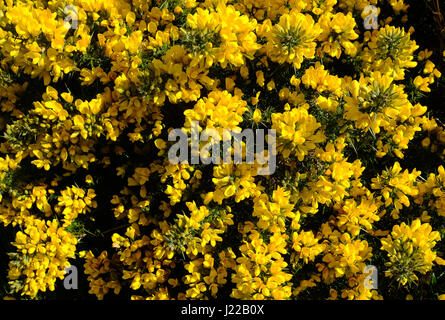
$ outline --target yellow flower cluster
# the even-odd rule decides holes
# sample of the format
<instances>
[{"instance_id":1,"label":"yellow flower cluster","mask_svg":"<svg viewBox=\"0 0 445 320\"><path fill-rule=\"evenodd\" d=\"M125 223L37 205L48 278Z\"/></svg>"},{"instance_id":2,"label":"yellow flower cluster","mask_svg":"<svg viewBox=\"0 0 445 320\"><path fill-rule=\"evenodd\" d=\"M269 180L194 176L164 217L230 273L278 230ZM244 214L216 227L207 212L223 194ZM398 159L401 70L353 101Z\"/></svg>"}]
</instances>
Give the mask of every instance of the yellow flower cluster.
<instances>
[{"instance_id":1,"label":"yellow flower cluster","mask_svg":"<svg viewBox=\"0 0 445 320\"><path fill-rule=\"evenodd\" d=\"M303 161L304 158L310 151L315 149L317 144L325 141L324 133L318 129L322 126L317 121L315 117L309 114L307 108L303 107L299 107L283 113L274 113L271 118L272 122L272 128L277 130L277 149L286 159L291 153L295 153L299 161Z\"/></svg>"},{"instance_id":2,"label":"yellow flower cluster","mask_svg":"<svg viewBox=\"0 0 445 320\"><path fill-rule=\"evenodd\" d=\"M314 24L314 21L311 15L302 13L295 9L286 14L281 15L278 23L272 26L272 22L269 20L264 21L258 32L260 37L265 37L267 42L264 48L268 57L273 61L281 64L286 62L291 63L297 68L300 68L304 58L313 58L315 54L316 43L315 39L321 34L322 30L318 24Z\"/></svg>"},{"instance_id":3,"label":"yellow flower cluster","mask_svg":"<svg viewBox=\"0 0 445 320\"><path fill-rule=\"evenodd\" d=\"M245 239L244 244L239 247L241 254L236 260L237 264L234 268L235 273L232 280L236 285L236 289L233 290L231 296L238 299L276 299L280 300L287 299L291 296L292 292L289 283L293 276L285 270L288 264L284 259L283 255L287 254L286 244L287 236L277 231L272 234L266 243L257 231L253 229L254 225L247 223L242 230Z\"/></svg>"},{"instance_id":4,"label":"yellow flower cluster","mask_svg":"<svg viewBox=\"0 0 445 320\"><path fill-rule=\"evenodd\" d=\"M445 263L440 243L445 227L445 133L443 124L423 104L422 98L444 79L432 51L418 46L416 32L407 20L408 0L204 0L50 0L0 0L0 219L11 247L8 276L10 295L36 297L48 290L61 290L65 267L78 264L81 278L89 283L89 294L105 300L113 294L123 299L385 299L395 292L419 296L408 285L412 283L430 283ZM204 154L204 141L198 141L198 150L193 149L194 128L201 134L210 128L222 135L247 129L254 131L254 147L241 142L242 162L195 163L191 157ZM186 133L187 160L176 164L169 159L174 128ZM376 265L382 289L367 286L365 268ZM378 8L377 28L369 30L364 22L370 4ZM260 174L266 154L277 169ZM424 152L431 163L411 160ZM205 156L228 156L209 149ZM229 157L240 151L230 145ZM254 163L246 162L247 155L254 155Z\"/></svg>"},{"instance_id":5,"label":"yellow flower cluster","mask_svg":"<svg viewBox=\"0 0 445 320\"><path fill-rule=\"evenodd\" d=\"M397 219L402 206L409 207L410 203L408 196L415 196L418 194L418 190L415 185L417 177L422 173L415 170L411 173L406 169L402 174L399 162L395 162L394 166L389 170L383 171L382 174L372 180L372 188L378 190L379 190L385 201L385 207L393 207L390 213L393 217Z\"/></svg>"},{"instance_id":6,"label":"yellow flower cluster","mask_svg":"<svg viewBox=\"0 0 445 320\"><path fill-rule=\"evenodd\" d=\"M55 210L58 214L63 207L63 209L61 213L64 217L64 226L67 226L71 224L72 220L76 219L79 214L84 214L90 211L90 207L89 209L88 206L97 207L97 203L91 199L95 197L94 189L89 189L87 195L84 190L74 186L62 191L60 196L58 197L59 203L55 206Z\"/></svg>"},{"instance_id":7,"label":"yellow flower cluster","mask_svg":"<svg viewBox=\"0 0 445 320\"><path fill-rule=\"evenodd\" d=\"M390 75L396 80L403 79L405 68L411 68L416 66L417 62L413 61L413 52L419 48L414 41L410 39L410 33L406 33L403 29L397 28L393 26L385 25L386 26L372 32L365 32L365 43L367 47L365 47L362 54L362 58L365 68L372 72L381 72Z\"/></svg>"},{"instance_id":8,"label":"yellow flower cluster","mask_svg":"<svg viewBox=\"0 0 445 320\"><path fill-rule=\"evenodd\" d=\"M32 299L40 291L55 290L55 283L57 278L63 279L65 272L65 268L70 266L68 259L74 257L77 241L76 237L59 226L57 220L46 221L31 217L25 220L26 230L17 232L15 240L12 244L17 248L17 253L10 253L11 258L8 275L12 289L21 292L22 295L29 295Z\"/></svg>"},{"instance_id":9,"label":"yellow flower cluster","mask_svg":"<svg viewBox=\"0 0 445 320\"><path fill-rule=\"evenodd\" d=\"M436 253L431 250L440 239L440 234L436 231L432 231L432 226L426 223L421 225L421 220L417 219L409 226L404 223L394 226L390 236L381 240L383 250L387 251L390 261L385 264L390 268L386 273L387 276L394 277L400 284L404 285L408 282L413 282L419 279L415 272L423 274L430 270L436 257Z\"/></svg>"},{"instance_id":10,"label":"yellow flower cluster","mask_svg":"<svg viewBox=\"0 0 445 320\"><path fill-rule=\"evenodd\" d=\"M87 262L85 265L85 272L88 276L88 280L90 283L90 288L89 293L96 295L98 299L103 299L104 295L107 294L110 289L113 289L115 294L119 293L122 287L116 277L116 272L113 272L112 261L108 257L106 251L103 251L96 259L90 250L88 253L83 252L85 258ZM108 273L110 274L110 278L103 279L101 275L105 275Z\"/></svg>"}]
</instances>

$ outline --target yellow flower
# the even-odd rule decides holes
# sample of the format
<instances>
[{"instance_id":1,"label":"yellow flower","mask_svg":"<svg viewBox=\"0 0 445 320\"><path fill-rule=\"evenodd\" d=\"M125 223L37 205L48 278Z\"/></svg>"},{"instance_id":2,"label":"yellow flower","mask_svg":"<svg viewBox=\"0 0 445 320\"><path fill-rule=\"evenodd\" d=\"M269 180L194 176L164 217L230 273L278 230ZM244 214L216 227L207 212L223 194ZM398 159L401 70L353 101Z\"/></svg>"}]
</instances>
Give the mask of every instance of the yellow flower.
<instances>
[{"instance_id":1,"label":"yellow flower","mask_svg":"<svg viewBox=\"0 0 445 320\"><path fill-rule=\"evenodd\" d=\"M386 238L381 240L382 245L382 249L388 252L389 261L386 265L391 268L386 272L386 276L393 277L403 285L417 281L418 279L416 272L423 274L430 270L436 257L436 253L432 250L436 243L440 239L440 235L438 231L432 231L431 225L427 223L422 224L419 218L412 222L410 227L404 223L394 226L390 235Z\"/></svg>"},{"instance_id":2,"label":"yellow flower","mask_svg":"<svg viewBox=\"0 0 445 320\"><path fill-rule=\"evenodd\" d=\"M265 34L267 41L265 48L266 51L271 60L280 63L288 62L293 64L296 68L300 68L304 58L310 59L314 57L316 44L315 39L320 35L322 31L318 24L314 23L313 19L310 15L301 13L296 10L292 10L289 14L283 14L280 18L278 24L274 25L272 29Z\"/></svg>"},{"instance_id":3,"label":"yellow flower","mask_svg":"<svg viewBox=\"0 0 445 320\"><path fill-rule=\"evenodd\" d=\"M282 153L285 158L289 157L290 154L295 154L299 161L303 161L304 157L308 154L309 150L316 148L316 144L324 141L325 137L322 131L318 130L321 126L312 115L308 113L307 109L301 107L299 108L294 108L281 114L277 113L272 114L272 128L277 130L277 135L278 141L277 146L277 150Z\"/></svg>"},{"instance_id":4,"label":"yellow flower","mask_svg":"<svg viewBox=\"0 0 445 320\"><path fill-rule=\"evenodd\" d=\"M260 122L262 118L261 111L259 109L255 109L254 114L253 112L253 116L252 118L255 123L256 123Z\"/></svg>"}]
</instances>

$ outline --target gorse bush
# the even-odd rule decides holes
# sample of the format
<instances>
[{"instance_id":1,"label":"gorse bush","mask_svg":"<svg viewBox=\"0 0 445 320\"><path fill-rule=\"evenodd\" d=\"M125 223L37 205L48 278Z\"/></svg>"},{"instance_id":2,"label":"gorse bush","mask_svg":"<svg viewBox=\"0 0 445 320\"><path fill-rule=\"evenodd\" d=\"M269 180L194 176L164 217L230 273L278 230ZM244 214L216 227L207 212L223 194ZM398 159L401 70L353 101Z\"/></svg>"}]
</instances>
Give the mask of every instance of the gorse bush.
<instances>
[{"instance_id":1,"label":"gorse bush","mask_svg":"<svg viewBox=\"0 0 445 320\"><path fill-rule=\"evenodd\" d=\"M51 291L62 292L66 267L78 266L81 285L89 287L80 297L134 299L368 299L400 298L431 299L444 298L445 179L445 134L441 122L423 101L444 79L431 58L434 52L417 44L408 0L276 0L272 1L180 0L80 0L26 1L0 0L0 221L2 225L1 295L5 298L50 298ZM181 129L190 134L194 122L202 130L276 130L275 146L276 170L268 175L257 174L262 163L172 163L167 154L174 142L167 139L171 129ZM369 275L363 271L371 264L378 269L378 288L369 283Z\"/></svg>"}]
</instances>

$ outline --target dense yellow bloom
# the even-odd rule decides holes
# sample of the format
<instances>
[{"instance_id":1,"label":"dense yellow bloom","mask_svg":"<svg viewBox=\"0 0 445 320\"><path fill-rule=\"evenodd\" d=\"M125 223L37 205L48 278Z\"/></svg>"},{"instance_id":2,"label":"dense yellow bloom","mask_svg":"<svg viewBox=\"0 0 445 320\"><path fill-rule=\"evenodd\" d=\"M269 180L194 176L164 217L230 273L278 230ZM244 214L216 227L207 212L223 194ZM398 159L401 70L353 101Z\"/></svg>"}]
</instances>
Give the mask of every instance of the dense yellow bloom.
<instances>
[{"instance_id":1,"label":"dense yellow bloom","mask_svg":"<svg viewBox=\"0 0 445 320\"><path fill-rule=\"evenodd\" d=\"M371 74L371 77L354 80L346 85L348 87L349 95L345 97L346 102L344 107L346 111L343 118L353 121L356 128L368 132L377 139L376 145L377 149L376 156L381 157L392 151L398 158L403 158L402 150L408 148L408 144L414 137L415 132L420 131L421 116L427 109L419 104L413 106L404 91L404 87L395 84L390 76L377 72ZM390 144L382 142L389 139L393 145L390 150Z\"/></svg>"},{"instance_id":2,"label":"dense yellow bloom","mask_svg":"<svg viewBox=\"0 0 445 320\"><path fill-rule=\"evenodd\" d=\"M12 244L17 248L18 252L11 254L8 277L12 280L11 285L15 290L34 298L39 291L55 290L55 283L57 278L63 279L65 272L65 268L70 266L68 259L74 257L77 241L74 235L66 231L63 227L59 227L57 220L46 221L30 217L25 222L26 226L26 230L17 232L15 240Z\"/></svg>"},{"instance_id":3,"label":"dense yellow bloom","mask_svg":"<svg viewBox=\"0 0 445 320\"><path fill-rule=\"evenodd\" d=\"M435 286L445 262L440 244L445 212L445 170L440 161L445 159L445 129L436 109L427 109L427 93L443 88L442 54L417 46L418 35L408 19L413 13L407 0L180 0L158 1L132 0L20 1L0 0L0 223L9 229L0 230L9 259L8 276L0 280L6 298L45 298L45 291L57 290L68 266L82 261L78 280L89 283L88 293L100 299L125 298L136 300L169 299L350 299L417 298L416 291L404 292L406 284L422 284L422 297L445 299ZM188 135L183 146L195 157L192 138L196 128L200 135L214 128L224 140L243 130L253 130L255 149L243 140L239 148L205 150L220 161L232 155L255 156L254 163L233 161L173 163L169 157L172 144L168 133L180 128ZM365 268L372 264L386 274L377 290L367 287ZM274 169L260 175L267 155Z\"/></svg>"},{"instance_id":4,"label":"dense yellow bloom","mask_svg":"<svg viewBox=\"0 0 445 320\"><path fill-rule=\"evenodd\" d=\"M298 255L298 257L306 263L310 261L314 261L315 257L321 253L322 253L324 249L324 245L318 243L318 239L315 238L313 232L303 232L299 233L293 233L293 247Z\"/></svg>"},{"instance_id":5,"label":"dense yellow bloom","mask_svg":"<svg viewBox=\"0 0 445 320\"><path fill-rule=\"evenodd\" d=\"M280 63L288 62L293 64L296 68L300 68L304 58L314 58L316 44L315 39L320 35L322 31L320 27L313 19L310 15L301 13L293 9L289 14L283 14L278 23L272 26L269 20L265 21L261 31L268 30L263 35L268 39L264 49L271 60Z\"/></svg>"},{"instance_id":6,"label":"dense yellow bloom","mask_svg":"<svg viewBox=\"0 0 445 320\"><path fill-rule=\"evenodd\" d=\"M413 59L413 52L418 49L419 46L414 41L410 39L410 34L401 29L386 25L385 27L378 30L374 30L372 33L368 32L367 36L369 40L367 48L364 48L362 58L365 63L366 69L368 71L378 71L391 76L396 80L404 79L404 69L414 67L418 64Z\"/></svg>"},{"instance_id":7,"label":"dense yellow bloom","mask_svg":"<svg viewBox=\"0 0 445 320\"><path fill-rule=\"evenodd\" d=\"M256 300L271 299L283 300L289 298L291 294L291 288L288 282L291 279L292 275L282 270L288 265L281 256L286 253L285 244L286 235L279 233L274 233L270 238L269 242L265 242L255 230L251 233L240 248L241 256L236 259L237 264L235 268L235 273L232 281L236 284L236 288L232 292L232 297L239 299L252 299Z\"/></svg>"},{"instance_id":8,"label":"dense yellow bloom","mask_svg":"<svg viewBox=\"0 0 445 320\"><path fill-rule=\"evenodd\" d=\"M289 157L291 154L295 154L300 162L302 161L309 151L316 148L316 144L324 141L325 139L323 132L319 129L321 126L312 115L308 113L307 109L303 107L294 108L281 114L279 113L272 114L272 128L276 129L278 141L277 146L277 150L282 153L285 158Z\"/></svg>"},{"instance_id":9,"label":"dense yellow bloom","mask_svg":"<svg viewBox=\"0 0 445 320\"><path fill-rule=\"evenodd\" d=\"M272 232L278 226L282 232L285 231L285 221L289 219L293 220L299 217L292 211L293 207L289 202L290 193L282 188L273 191L272 198L270 199L264 194L259 197L254 199L254 206L252 215L259 218L257 225L262 229L267 229Z\"/></svg>"},{"instance_id":10,"label":"dense yellow bloom","mask_svg":"<svg viewBox=\"0 0 445 320\"><path fill-rule=\"evenodd\" d=\"M212 91L209 96L199 100L195 105L193 109L186 110L184 114L186 118L185 127L190 128L192 121L199 121L200 125L210 129L227 129L229 130L240 129L239 125L242 121L242 116L247 109L246 102L237 96L233 96L226 91ZM221 137L222 135L222 130L219 130Z\"/></svg>"},{"instance_id":11,"label":"dense yellow bloom","mask_svg":"<svg viewBox=\"0 0 445 320\"><path fill-rule=\"evenodd\" d=\"M363 271L365 266L365 261L369 259L372 255L372 250L368 245L367 241L357 240L353 240L347 232L339 236L334 234L331 239L327 244L326 251L328 253L323 256L323 264L318 264L318 268L321 272L323 277L327 283L332 283L336 277L350 276Z\"/></svg>"},{"instance_id":12,"label":"dense yellow bloom","mask_svg":"<svg viewBox=\"0 0 445 320\"><path fill-rule=\"evenodd\" d=\"M321 49L325 53L337 58L341 57L342 49L348 55L355 55L357 51L356 46L350 41L357 39L358 35L354 30L356 23L350 12L346 15L340 12L334 15L329 15L327 14L320 17L319 23L323 31L319 38L320 41L323 41Z\"/></svg>"},{"instance_id":13,"label":"dense yellow bloom","mask_svg":"<svg viewBox=\"0 0 445 320\"><path fill-rule=\"evenodd\" d=\"M316 61L315 66L312 66L305 70L305 72L301 79L301 81L305 86L316 90L320 93L326 92L327 91L331 92L337 96L340 96L344 93L341 91L342 87L342 79L336 76L332 75L325 69L323 65ZM318 98L323 97L322 95Z\"/></svg>"},{"instance_id":14,"label":"dense yellow bloom","mask_svg":"<svg viewBox=\"0 0 445 320\"><path fill-rule=\"evenodd\" d=\"M418 194L415 198L415 203L425 203L428 207L432 208L433 207L437 210L437 214L441 216L445 216L445 193L443 189L445 181L445 170L443 166L439 166L437 174L431 172L427 180L420 183L418 183Z\"/></svg>"},{"instance_id":15,"label":"dense yellow bloom","mask_svg":"<svg viewBox=\"0 0 445 320\"><path fill-rule=\"evenodd\" d=\"M416 186L416 179L422 173L414 169L411 174L407 169L404 172L397 161L394 165L390 170L383 171L381 175L372 179L372 183L371 187L374 189L378 189L383 197L385 206L391 209L391 214L396 220L399 216L399 213L403 206L410 207L410 201L408 196L416 196L419 192Z\"/></svg>"},{"instance_id":16,"label":"dense yellow bloom","mask_svg":"<svg viewBox=\"0 0 445 320\"><path fill-rule=\"evenodd\" d=\"M262 189L261 187L256 185L254 177L258 174L258 167L255 165L251 165L244 163L237 165L224 164L214 167L212 182L215 184L215 191L207 194L206 199L212 199L217 203L221 204L223 200L234 196L235 201L239 202L245 199L253 196L257 196L261 193Z\"/></svg>"},{"instance_id":17,"label":"dense yellow bloom","mask_svg":"<svg viewBox=\"0 0 445 320\"><path fill-rule=\"evenodd\" d=\"M432 227L428 223L422 224L418 218L409 226L404 223L394 226L390 236L381 240L383 250L387 251L389 260L386 264L389 268L386 272L386 276L393 277L402 285L418 280L417 272L424 274L431 269L433 262L436 258L436 253L432 250L437 242L441 239L439 232L432 231Z\"/></svg>"},{"instance_id":18,"label":"dense yellow bloom","mask_svg":"<svg viewBox=\"0 0 445 320\"><path fill-rule=\"evenodd\" d=\"M58 197L58 204L55 209L56 213L61 213L64 217L64 226L68 226L79 214L84 214L90 211L90 207L94 208L97 207L97 202L92 200L96 195L93 189L88 189L87 193L82 189L81 189L74 186L62 191L61 196Z\"/></svg>"},{"instance_id":19,"label":"dense yellow bloom","mask_svg":"<svg viewBox=\"0 0 445 320\"><path fill-rule=\"evenodd\" d=\"M340 215L338 218L338 227L345 225L348 231L354 236L359 234L362 226L368 231L372 230L372 225L375 221L379 221L381 219L377 214L378 207L373 199L362 198L359 205L355 200L351 199L347 199L344 204L340 209Z\"/></svg>"},{"instance_id":20,"label":"dense yellow bloom","mask_svg":"<svg viewBox=\"0 0 445 320\"><path fill-rule=\"evenodd\" d=\"M120 292L121 288L119 281L113 280L106 281L104 278L105 276L113 271L112 261L108 257L107 251L103 251L96 259L90 250L84 257L86 261L84 266L85 268L85 273L89 275L88 279L90 283L90 288L89 293L95 295L100 301L108 293L110 289L113 289L115 294L117 294Z\"/></svg>"}]
</instances>

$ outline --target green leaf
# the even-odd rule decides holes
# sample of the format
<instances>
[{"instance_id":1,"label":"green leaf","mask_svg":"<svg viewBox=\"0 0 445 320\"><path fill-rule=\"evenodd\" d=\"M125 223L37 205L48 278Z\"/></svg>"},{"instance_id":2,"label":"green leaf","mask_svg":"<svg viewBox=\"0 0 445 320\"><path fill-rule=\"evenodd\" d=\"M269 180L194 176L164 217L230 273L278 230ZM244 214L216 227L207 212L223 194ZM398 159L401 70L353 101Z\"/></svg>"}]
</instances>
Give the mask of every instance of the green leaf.
<instances>
[{"instance_id":1,"label":"green leaf","mask_svg":"<svg viewBox=\"0 0 445 320\"><path fill-rule=\"evenodd\" d=\"M431 279L431 285L435 286L437 282L437 277L436 279L435 273L433 273Z\"/></svg>"}]
</instances>

